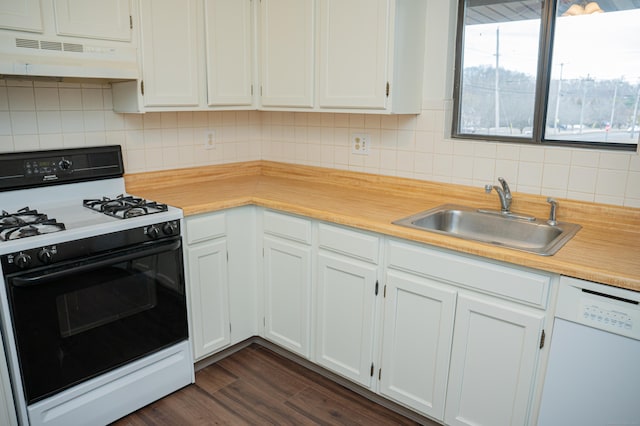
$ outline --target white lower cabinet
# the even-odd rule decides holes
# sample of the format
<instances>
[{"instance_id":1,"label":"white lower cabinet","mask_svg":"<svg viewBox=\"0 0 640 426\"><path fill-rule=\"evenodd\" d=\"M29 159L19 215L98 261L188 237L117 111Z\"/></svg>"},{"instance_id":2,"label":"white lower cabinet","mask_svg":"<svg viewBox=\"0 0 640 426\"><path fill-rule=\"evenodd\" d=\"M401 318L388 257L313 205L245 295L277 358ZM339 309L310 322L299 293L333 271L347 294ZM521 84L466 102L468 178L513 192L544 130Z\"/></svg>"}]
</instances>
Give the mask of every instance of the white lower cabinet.
<instances>
[{"instance_id":1,"label":"white lower cabinet","mask_svg":"<svg viewBox=\"0 0 640 426\"><path fill-rule=\"evenodd\" d=\"M320 251L318 258L318 276L315 302L316 310L316 349L315 362L348 378L368 388L372 382L373 368L374 310L377 281L377 266L344 256Z\"/></svg>"},{"instance_id":2,"label":"white lower cabinet","mask_svg":"<svg viewBox=\"0 0 640 426\"><path fill-rule=\"evenodd\" d=\"M190 305L191 327L194 355L196 360L212 354L230 343L229 297L228 286L226 225L225 212L212 215L202 215L186 219L188 245L186 249Z\"/></svg>"},{"instance_id":3,"label":"white lower cabinet","mask_svg":"<svg viewBox=\"0 0 640 426\"><path fill-rule=\"evenodd\" d=\"M418 413L450 426L530 426L542 380L544 328L552 323L548 311L552 296L551 285L559 279L552 274L391 238L276 211L243 207L222 212L187 218L187 249L192 325L196 358L200 359L238 341L230 333L230 318L242 322L242 338L258 334L274 343ZM261 245L262 263L253 257ZM235 262L227 262L228 249ZM261 264L255 271L248 265Z\"/></svg>"},{"instance_id":4,"label":"white lower cabinet","mask_svg":"<svg viewBox=\"0 0 640 426\"><path fill-rule=\"evenodd\" d=\"M531 401L544 317L544 312L518 306L511 306L501 301L479 295L459 295L456 314L445 418L446 424L454 426L489 425L526 425Z\"/></svg>"},{"instance_id":5,"label":"white lower cabinet","mask_svg":"<svg viewBox=\"0 0 640 426\"><path fill-rule=\"evenodd\" d=\"M309 342L311 291L311 247L302 244L280 239L270 236L265 236L263 241L264 255L265 333L266 338L283 347L306 358L309 358Z\"/></svg>"},{"instance_id":6,"label":"white lower cabinet","mask_svg":"<svg viewBox=\"0 0 640 426\"><path fill-rule=\"evenodd\" d=\"M423 414L453 426L472 425L515 426L528 424L533 404L543 329L547 313L551 275L414 244L390 240L385 251L387 261L380 393Z\"/></svg>"},{"instance_id":7,"label":"white lower cabinet","mask_svg":"<svg viewBox=\"0 0 640 426\"><path fill-rule=\"evenodd\" d=\"M4 350L0 350L0 425L13 426L17 425L17 417L14 405L12 389ZM0 331L0 341L3 341L2 336Z\"/></svg>"},{"instance_id":8,"label":"white lower cabinet","mask_svg":"<svg viewBox=\"0 0 640 426\"><path fill-rule=\"evenodd\" d=\"M391 270L386 276L384 323L382 347L382 369L380 381L380 393L434 418L443 419L444 415L446 391L457 294L456 289L435 280Z\"/></svg>"},{"instance_id":9,"label":"white lower cabinet","mask_svg":"<svg viewBox=\"0 0 640 426\"><path fill-rule=\"evenodd\" d=\"M262 214L263 232L263 277L264 299L264 337L269 340L307 359L310 355L311 287L312 279L312 261L311 232L312 224L310 220L266 210Z\"/></svg>"}]
</instances>

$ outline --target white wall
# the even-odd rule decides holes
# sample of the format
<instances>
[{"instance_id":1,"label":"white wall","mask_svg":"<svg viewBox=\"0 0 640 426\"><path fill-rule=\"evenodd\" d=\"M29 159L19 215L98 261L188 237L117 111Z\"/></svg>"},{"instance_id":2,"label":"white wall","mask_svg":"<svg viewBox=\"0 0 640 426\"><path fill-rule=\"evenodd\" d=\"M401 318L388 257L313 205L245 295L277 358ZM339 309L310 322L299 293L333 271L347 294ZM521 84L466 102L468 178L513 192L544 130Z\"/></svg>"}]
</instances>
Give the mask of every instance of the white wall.
<instances>
[{"instance_id":1,"label":"white wall","mask_svg":"<svg viewBox=\"0 0 640 426\"><path fill-rule=\"evenodd\" d=\"M128 173L261 159L288 162L479 186L496 182L498 176L505 177L514 191L635 207L640 207L640 158L637 153L624 153L580 149L455 140L445 137L451 124L449 119L456 0L428 2L425 80L423 91L423 112L417 116L391 116L356 114L262 112L197 112L130 114L112 113L110 86L45 82L0 81L0 152L112 144L122 144ZM372 135L372 149L369 157L351 154L349 139L354 132L366 132ZM209 128L217 130L216 150L203 149L203 131ZM441 34L450 34L445 40Z\"/></svg>"}]
</instances>

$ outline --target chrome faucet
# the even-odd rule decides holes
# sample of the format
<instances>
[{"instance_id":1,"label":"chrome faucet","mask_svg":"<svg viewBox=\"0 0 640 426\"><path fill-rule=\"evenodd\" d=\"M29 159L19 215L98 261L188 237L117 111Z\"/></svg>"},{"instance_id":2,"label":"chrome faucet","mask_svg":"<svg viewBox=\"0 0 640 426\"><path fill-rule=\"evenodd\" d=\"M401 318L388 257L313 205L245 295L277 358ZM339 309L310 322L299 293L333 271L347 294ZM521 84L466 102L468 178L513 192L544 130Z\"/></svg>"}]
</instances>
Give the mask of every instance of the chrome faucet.
<instances>
[{"instance_id":1,"label":"chrome faucet","mask_svg":"<svg viewBox=\"0 0 640 426\"><path fill-rule=\"evenodd\" d=\"M556 200L548 196L547 201L550 205L550 213L549 218L547 221L548 224L552 226L556 226L557 225L556 214L558 206L558 204Z\"/></svg>"},{"instance_id":2,"label":"chrome faucet","mask_svg":"<svg viewBox=\"0 0 640 426\"><path fill-rule=\"evenodd\" d=\"M491 193L492 189L495 189L500 199L501 207L501 212L505 214L509 214L512 201L512 195L509 187L505 179L498 177L498 180L501 186L493 185L485 185L485 190L486 194Z\"/></svg>"}]
</instances>

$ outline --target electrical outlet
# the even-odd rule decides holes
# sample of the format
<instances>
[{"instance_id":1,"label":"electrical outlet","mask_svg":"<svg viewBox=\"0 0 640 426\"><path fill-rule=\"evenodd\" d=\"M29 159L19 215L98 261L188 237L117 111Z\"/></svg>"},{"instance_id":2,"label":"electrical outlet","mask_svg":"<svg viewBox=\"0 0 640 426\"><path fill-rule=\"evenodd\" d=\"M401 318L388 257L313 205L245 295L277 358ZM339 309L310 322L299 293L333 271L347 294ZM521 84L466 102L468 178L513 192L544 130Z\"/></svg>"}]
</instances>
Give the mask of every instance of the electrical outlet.
<instances>
[{"instance_id":1,"label":"electrical outlet","mask_svg":"<svg viewBox=\"0 0 640 426\"><path fill-rule=\"evenodd\" d=\"M368 155L370 151L371 141L371 136L368 134L359 133L355 133L351 135L351 139L352 153L359 155Z\"/></svg>"},{"instance_id":2,"label":"electrical outlet","mask_svg":"<svg viewBox=\"0 0 640 426\"><path fill-rule=\"evenodd\" d=\"M203 132L204 148L207 149L215 149L215 141L216 131L213 129L208 129Z\"/></svg>"}]
</instances>

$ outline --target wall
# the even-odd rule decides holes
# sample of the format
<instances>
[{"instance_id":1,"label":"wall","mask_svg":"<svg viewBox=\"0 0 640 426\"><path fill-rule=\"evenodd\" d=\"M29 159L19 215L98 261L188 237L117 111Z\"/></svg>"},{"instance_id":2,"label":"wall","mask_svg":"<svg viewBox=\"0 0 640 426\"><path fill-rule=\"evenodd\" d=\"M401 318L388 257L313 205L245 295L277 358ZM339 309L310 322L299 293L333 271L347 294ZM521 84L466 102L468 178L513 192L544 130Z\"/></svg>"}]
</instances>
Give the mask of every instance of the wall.
<instances>
[{"instance_id":1,"label":"wall","mask_svg":"<svg viewBox=\"0 0 640 426\"><path fill-rule=\"evenodd\" d=\"M130 114L116 114L111 111L111 93L108 85L98 85L0 80L0 152L110 144L122 144L127 172L135 172L262 159L288 162L478 186L496 182L498 176L505 177L515 191L640 208L640 158L637 153L623 153L591 150L452 140L448 136L455 19L456 0L428 2L425 57L426 61L423 95L423 112L417 116L390 116L355 114L270 112L197 112ZM372 136L372 149L369 156L352 155L349 145L350 134L364 131ZM216 129L216 149L203 149L203 130Z\"/></svg>"},{"instance_id":2,"label":"wall","mask_svg":"<svg viewBox=\"0 0 640 426\"><path fill-rule=\"evenodd\" d=\"M112 110L110 85L104 84L89 84L0 80L0 152L5 152L78 147L111 144L120 144L123 148L127 173L260 159L261 131L261 113L254 111L228 112L177 112L134 114L116 114ZM216 149L205 150L203 143L205 129L216 129Z\"/></svg>"}]
</instances>

